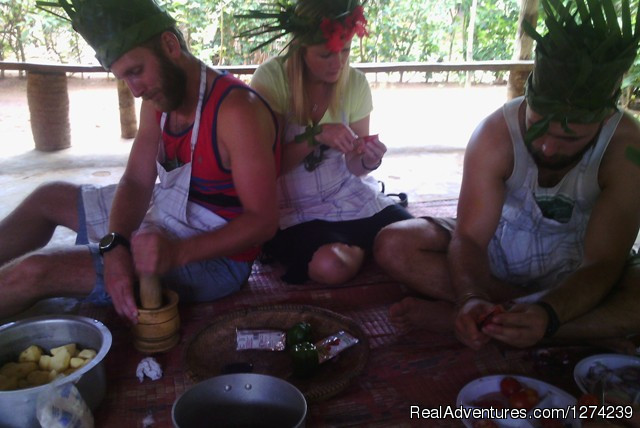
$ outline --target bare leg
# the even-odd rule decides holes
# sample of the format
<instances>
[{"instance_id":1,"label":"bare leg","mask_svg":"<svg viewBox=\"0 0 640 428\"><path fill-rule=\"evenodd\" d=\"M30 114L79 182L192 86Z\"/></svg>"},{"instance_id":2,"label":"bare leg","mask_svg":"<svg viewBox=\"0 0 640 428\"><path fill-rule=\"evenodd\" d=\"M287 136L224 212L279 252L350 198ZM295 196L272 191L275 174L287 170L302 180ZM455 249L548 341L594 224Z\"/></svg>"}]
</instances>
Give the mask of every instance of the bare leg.
<instances>
[{"instance_id":1,"label":"bare leg","mask_svg":"<svg viewBox=\"0 0 640 428\"><path fill-rule=\"evenodd\" d=\"M331 285L339 285L353 278L359 272L364 260L364 251L361 247L347 245L340 243L334 243L330 244L325 244L316 250L308 266L309 277L313 280L320 283Z\"/></svg>"},{"instance_id":2,"label":"bare leg","mask_svg":"<svg viewBox=\"0 0 640 428\"><path fill-rule=\"evenodd\" d=\"M76 231L78 227L77 202L79 187L70 183L52 182L41 186L36 189L21 202L16 209L0 222L0 266L17 257L42 247L48 243L57 226L61 225Z\"/></svg>"},{"instance_id":3,"label":"bare leg","mask_svg":"<svg viewBox=\"0 0 640 428\"><path fill-rule=\"evenodd\" d=\"M622 339L634 334L640 334L640 311L638 311L638 303L640 299L640 264L635 264L627 267L620 281L603 302L591 311L580 317L563 324L554 337L558 339L586 339L593 343L604 340L602 346L612 347L612 339ZM628 350L628 344L626 340L616 345Z\"/></svg>"},{"instance_id":4,"label":"bare leg","mask_svg":"<svg viewBox=\"0 0 640 428\"><path fill-rule=\"evenodd\" d=\"M440 332L453 332L454 304L456 297L451 284L447 262L447 251L451 237L449 232L434 222L421 218L392 223L379 232L374 247L374 256L378 264L393 278L406 284L411 288L427 298L408 297L391 306L389 313L391 322L400 330L423 329ZM522 294L521 290L495 280L485 292L496 302L509 300Z\"/></svg>"},{"instance_id":5,"label":"bare leg","mask_svg":"<svg viewBox=\"0 0 640 428\"><path fill-rule=\"evenodd\" d=\"M451 286L447 263L446 253L450 238L449 232L432 222L421 218L417 218L391 224L382 229L377 236L374 246L374 256L377 263L394 279L404 283L424 296L452 302L456 299Z\"/></svg>"},{"instance_id":6,"label":"bare leg","mask_svg":"<svg viewBox=\"0 0 640 428\"><path fill-rule=\"evenodd\" d=\"M63 250L43 250L25 255L10 262L0 268L0 318L10 316L27 308L40 299L55 296L85 296L92 291L95 281L95 271L90 253L85 245L75 247L69 247Z\"/></svg>"}]
</instances>

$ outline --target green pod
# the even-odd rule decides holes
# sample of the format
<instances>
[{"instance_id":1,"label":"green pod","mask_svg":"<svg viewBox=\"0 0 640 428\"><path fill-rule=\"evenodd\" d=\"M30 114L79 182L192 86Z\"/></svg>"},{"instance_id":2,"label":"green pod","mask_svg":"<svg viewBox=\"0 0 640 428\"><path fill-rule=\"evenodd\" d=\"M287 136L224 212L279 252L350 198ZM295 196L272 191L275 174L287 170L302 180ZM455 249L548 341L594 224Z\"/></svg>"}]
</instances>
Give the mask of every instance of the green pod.
<instances>
[{"instance_id":1,"label":"green pod","mask_svg":"<svg viewBox=\"0 0 640 428\"><path fill-rule=\"evenodd\" d=\"M291 348L295 345L304 342L311 342L311 325L306 322L300 322L288 329L286 336L286 343L288 348Z\"/></svg>"},{"instance_id":2,"label":"green pod","mask_svg":"<svg viewBox=\"0 0 640 428\"><path fill-rule=\"evenodd\" d=\"M293 372L294 376L303 378L311 376L315 372L319 365L319 360L318 351L315 345L309 342L304 342L293 345L291 349L291 353L293 364Z\"/></svg>"}]
</instances>

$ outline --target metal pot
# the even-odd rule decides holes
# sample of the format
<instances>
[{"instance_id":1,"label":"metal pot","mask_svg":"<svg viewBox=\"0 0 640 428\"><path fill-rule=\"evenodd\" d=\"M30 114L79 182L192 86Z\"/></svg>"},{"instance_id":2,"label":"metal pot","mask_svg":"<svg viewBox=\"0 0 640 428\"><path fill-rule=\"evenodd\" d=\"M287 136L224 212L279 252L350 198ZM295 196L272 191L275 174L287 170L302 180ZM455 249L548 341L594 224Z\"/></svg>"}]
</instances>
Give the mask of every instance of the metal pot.
<instances>
[{"instance_id":1,"label":"metal pot","mask_svg":"<svg viewBox=\"0 0 640 428\"><path fill-rule=\"evenodd\" d=\"M13 322L0 326L0 366L9 361L17 361L19 353L31 345L37 345L48 351L51 348L74 342L81 348L90 348L97 351L97 355L87 364L72 374L46 385L11 391L0 391L0 426L25 428L30 427L40 427L36 414L36 404L39 394L46 392L51 385L61 385L72 382L77 388L90 409L97 407L104 397L106 390L106 377L102 362L112 344L112 336L106 326L99 321L85 317L70 315L56 315L52 316L41 316Z\"/></svg>"},{"instance_id":2,"label":"metal pot","mask_svg":"<svg viewBox=\"0 0 640 428\"><path fill-rule=\"evenodd\" d=\"M307 404L303 394L293 385L277 377L259 374L240 373L213 377L197 384L180 396L173 405L172 414L173 425L177 428L224 427L250 427L255 428L266 427L304 427L307 410Z\"/></svg>"}]
</instances>

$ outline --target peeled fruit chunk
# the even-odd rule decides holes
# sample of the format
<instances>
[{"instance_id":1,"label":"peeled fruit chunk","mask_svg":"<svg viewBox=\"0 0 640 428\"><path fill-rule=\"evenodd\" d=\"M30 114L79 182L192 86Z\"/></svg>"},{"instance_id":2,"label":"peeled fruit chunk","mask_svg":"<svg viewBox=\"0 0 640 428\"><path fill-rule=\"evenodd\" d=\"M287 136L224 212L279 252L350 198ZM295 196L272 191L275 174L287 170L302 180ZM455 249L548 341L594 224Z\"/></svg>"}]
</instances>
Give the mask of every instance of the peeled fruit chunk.
<instances>
[{"instance_id":1,"label":"peeled fruit chunk","mask_svg":"<svg viewBox=\"0 0 640 428\"><path fill-rule=\"evenodd\" d=\"M10 377L0 374L0 391L12 390L17 388L18 384L18 379L15 377Z\"/></svg>"},{"instance_id":2,"label":"peeled fruit chunk","mask_svg":"<svg viewBox=\"0 0 640 428\"><path fill-rule=\"evenodd\" d=\"M89 360L93 359L97 354L98 353L94 350L89 348L85 348L87 349L84 349L78 353L77 357Z\"/></svg>"},{"instance_id":3,"label":"peeled fruit chunk","mask_svg":"<svg viewBox=\"0 0 640 428\"><path fill-rule=\"evenodd\" d=\"M87 359L76 357L74 357L69 360L69 367L75 369L79 368L85 365L88 361Z\"/></svg>"},{"instance_id":4,"label":"peeled fruit chunk","mask_svg":"<svg viewBox=\"0 0 640 428\"><path fill-rule=\"evenodd\" d=\"M59 347L53 348L50 351L51 355L55 356L58 352L61 352L64 348L70 356L75 356L76 352L77 352L77 348L75 343L68 343L70 344L63 345Z\"/></svg>"},{"instance_id":5,"label":"peeled fruit chunk","mask_svg":"<svg viewBox=\"0 0 640 428\"><path fill-rule=\"evenodd\" d=\"M13 390L32 387L42 385L50 382L57 378L66 376L83 367L97 355L96 351L90 348L79 349L75 342L49 349L51 354L46 354L42 347L35 345L29 346L20 353L16 361L10 361L0 367L0 391Z\"/></svg>"},{"instance_id":6,"label":"peeled fruit chunk","mask_svg":"<svg viewBox=\"0 0 640 428\"><path fill-rule=\"evenodd\" d=\"M28 374L26 379L29 385L34 386L44 385L52 380L50 376L50 372L41 370L34 370Z\"/></svg>"},{"instance_id":7,"label":"peeled fruit chunk","mask_svg":"<svg viewBox=\"0 0 640 428\"><path fill-rule=\"evenodd\" d=\"M71 357L69 353L66 348L62 348L64 349L58 351L51 359L50 367L49 368L58 372L62 372L66 370L69 366L69 364Z\"/></svg>"},{"instance_id":8,"label":"peeled fruit chunk","mask_svg":"<svg viewBox=\"0 0 640 428\"><path fill-rule=\"evenodd\" d=\"M0 368L0 374L10 377L15 377L20 380L25 378L31 372L37 369L37 364L34 362L20 362L22 363L9 362Z\"/></svg>"},{"instance_id":9,"label":"peeled fruit chunk","mask_svg":"<svg viewBox=\"0 0 640 428\"><path fill-rule=\"evenodd\" d=\"M32 345L20 353L18 360L20 362L38 362L42 354L42 349L36 345Z\"/></svg>"},{"instance_id":10,"label":"peeled fruit chunk","mask_svg":"<svg viewBox=\"0 0 640 428\"><path fill-rule=\"evenodd\" d=\"M49 355L42 355L39 360L38 364L40 369L43 370L51 370L51 360L53 358Z\"/></svg>"}]
</instances>

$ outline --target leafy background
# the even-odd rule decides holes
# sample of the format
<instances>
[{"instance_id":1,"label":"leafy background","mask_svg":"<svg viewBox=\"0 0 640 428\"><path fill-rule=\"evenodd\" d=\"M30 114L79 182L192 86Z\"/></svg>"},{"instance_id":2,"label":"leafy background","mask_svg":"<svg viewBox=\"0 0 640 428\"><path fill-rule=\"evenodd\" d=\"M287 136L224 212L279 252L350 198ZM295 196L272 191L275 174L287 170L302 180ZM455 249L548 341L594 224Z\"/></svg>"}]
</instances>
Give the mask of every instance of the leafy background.
<instances>
[{"instance_id":1,"label":"leafy background","mask_svg":"<svg viewBox=\"0 0 640 428\"><path fill-rule=\"evenodd\" d=\"M466 47L467 33L472 16L472 0L369 0L366 6L366 13L370 35L362 40L354 38L352 49L352 62L391 63L413 61L463 61L467 58ZM269 57L278 54L286 44L285 39L253 54L249 51L260 41L241 40L234 37L251 23L233 17L237 13L258 7L266 0L175 0L168 2L159 0L177 20L195 55L217 65L259 64ZM36 9L34 0L0 0L0 60L15 61L97 64L92 51L71 29L68 23ZM473 60L507 60L512 58L517 29L519 0L478 0L475 16L473 50L470 56ZM625 80L626 104L635 103L635 95L640 93L640 58L633 67ZM494 82L502 83L505 77L500 73L494 73ZM636 8L639 0L632 0L632 11Z\"/></svg>"}]
</instances>

